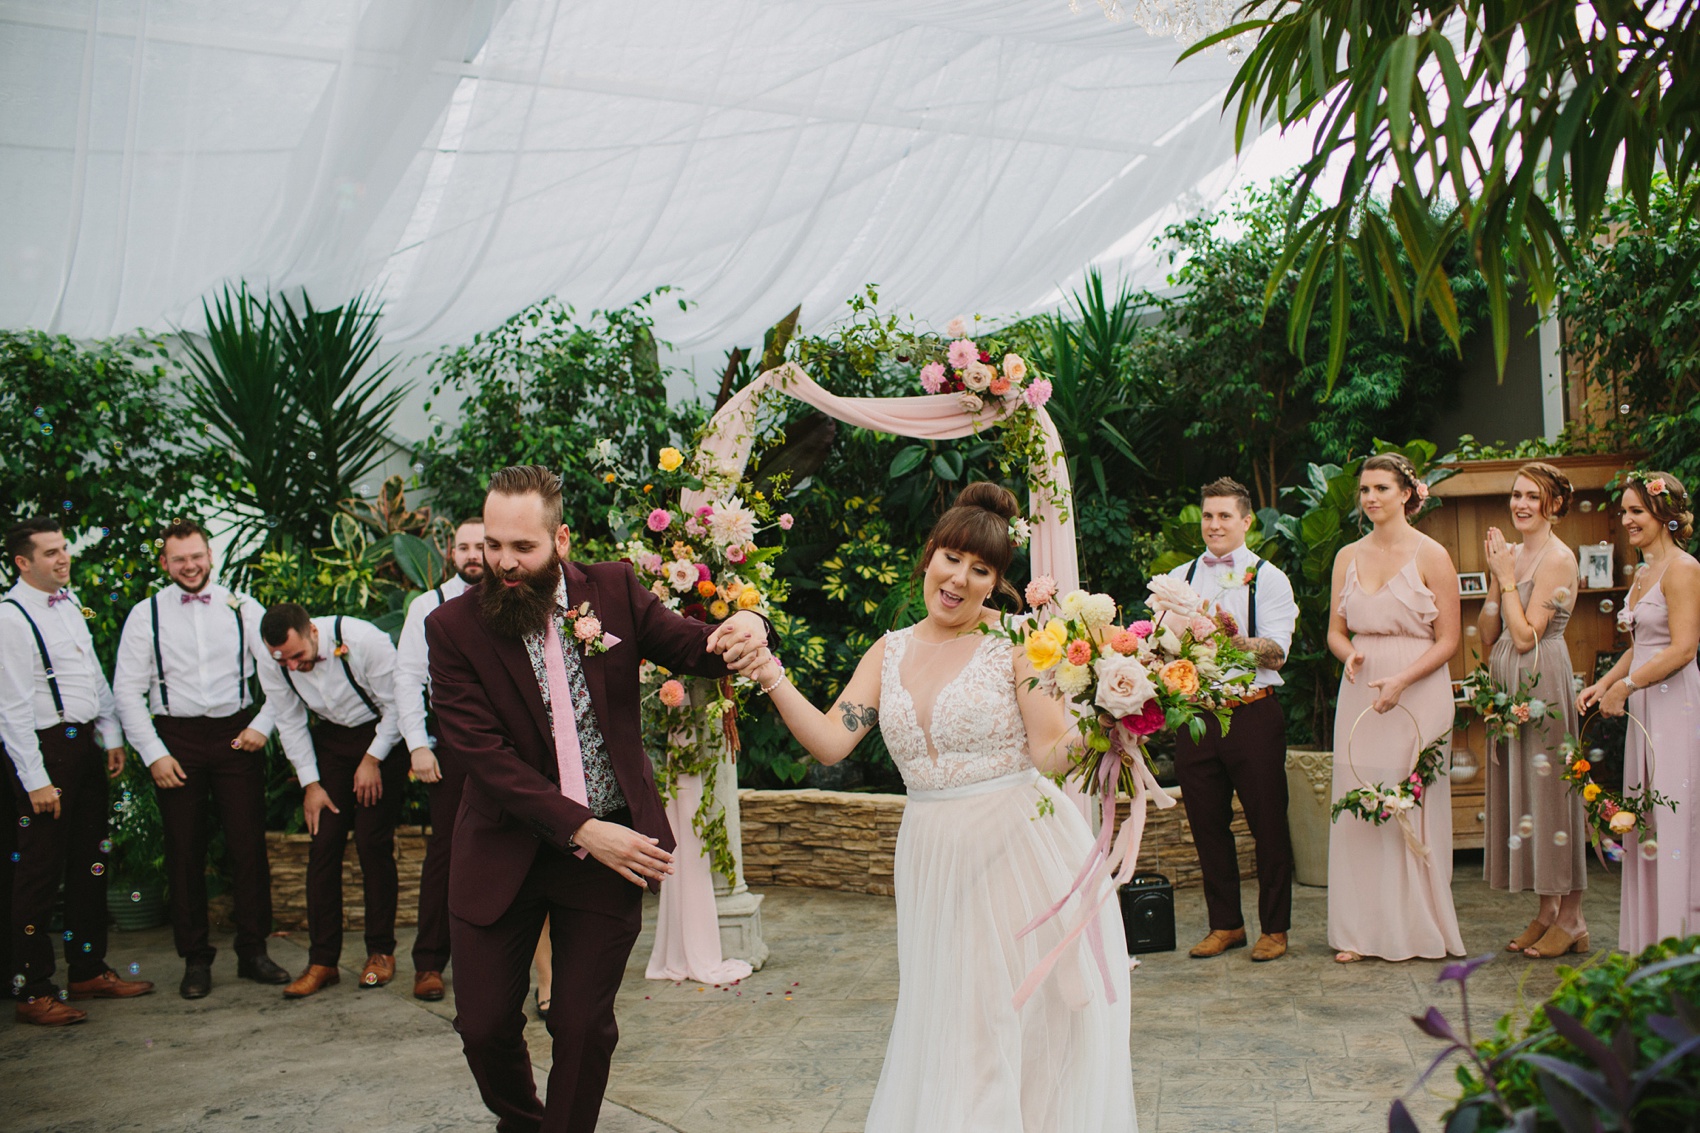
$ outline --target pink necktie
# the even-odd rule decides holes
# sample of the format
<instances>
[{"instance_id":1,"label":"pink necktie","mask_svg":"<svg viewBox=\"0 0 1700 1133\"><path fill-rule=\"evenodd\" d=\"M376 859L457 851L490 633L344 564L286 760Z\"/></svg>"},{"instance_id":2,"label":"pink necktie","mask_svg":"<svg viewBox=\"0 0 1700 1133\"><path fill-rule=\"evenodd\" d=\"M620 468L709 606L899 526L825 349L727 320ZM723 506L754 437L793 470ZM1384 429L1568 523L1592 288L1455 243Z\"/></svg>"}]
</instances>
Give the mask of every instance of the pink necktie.
<instances>
[{"instance_id":1,"label":"pink necktie","mask_svg":"<svg viewBox=\"0 0 1700 1133\"><path fill-rule=\"evenodd\" d=\"M553 721L553 736L555 744L561 793L566 797L588 808L588 798L574 708L566 670L560 632L551 613L545 628L545 658ZM581 847L573 851L581 860L587 856L587 851Z\"/></svg>"}]
</instances>

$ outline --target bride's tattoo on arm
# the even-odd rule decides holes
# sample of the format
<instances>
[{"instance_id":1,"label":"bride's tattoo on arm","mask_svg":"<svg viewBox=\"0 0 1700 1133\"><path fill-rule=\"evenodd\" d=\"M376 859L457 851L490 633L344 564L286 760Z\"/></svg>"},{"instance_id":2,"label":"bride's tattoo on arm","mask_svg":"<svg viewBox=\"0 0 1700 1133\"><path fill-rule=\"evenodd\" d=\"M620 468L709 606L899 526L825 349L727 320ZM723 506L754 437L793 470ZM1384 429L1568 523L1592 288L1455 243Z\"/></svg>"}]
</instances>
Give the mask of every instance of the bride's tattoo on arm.
<instances>
[{"instance_id":1,"label":"bride's tattoo on arm","mask_svg":"<svg viewBox=\"0 0 1700 1133\"><path fill-rule=\"evenodd\" d=\"M878 715L877 709L871 706L865 707L846 702L840 705L843 723L847 730L853 733L865 727L872 728L877 724Z\"/></svg>"}]
</instances>

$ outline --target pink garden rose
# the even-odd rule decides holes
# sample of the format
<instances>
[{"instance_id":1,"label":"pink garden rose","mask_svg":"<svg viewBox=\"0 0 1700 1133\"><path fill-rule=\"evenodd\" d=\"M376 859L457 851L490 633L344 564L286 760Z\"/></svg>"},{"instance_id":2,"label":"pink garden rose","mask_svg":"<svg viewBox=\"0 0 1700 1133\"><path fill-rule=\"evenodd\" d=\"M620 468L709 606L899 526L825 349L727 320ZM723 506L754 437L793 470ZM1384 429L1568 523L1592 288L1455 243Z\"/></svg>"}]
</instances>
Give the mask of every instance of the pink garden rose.
<instances>
[{"instance_id":1,"label":"pink garden rose","mask_svg":"<svg viewBox=\"0 0 1700 1133\"><path fill-rule=\"evenodd\" d=\"M1046 575L1037 577L1030 581L1025 589L1025 598L1028 605L1035 607L1041 607L1050 602L1056 595L1057 585L1054 579Z\"/></svg>"},{"instance_id":2,"label":"pink garden rose","mask_svg":"<svg viewBox=\"0 0 1700 1133\"><path fill-rule=\"evenodd\" d=\"M1652 495L1661 495L1666 493L1667 489L1667 485L1663 477L1657 477L1646 482L1646 488L1648 493Z\"/></svg>"},{"instance_id":3,"label":"pink garden rose","mask_svg":"<svg viewBox=\"0 0 1700 1133\"><path fill-rule=\"evenodd\" d=\"M676 708L682 705L686 699L685 688L678 679L668 679L659 689L658 696L662 704L670 708Z\"/></svg>"},{"instance_id":4,"label":"pink garden rose","mask_svg":"<svg viewBox=\"0 0 1700 1133\"><path fill-rule=\"evenodd\" d=\"M1201 641L1209 639L1216 633L1218 628L1214 620L1208 617L1200 615L1193 618L1188 625L1194 640Z\"/></svg>"},{"instance_id":5,"label":"pink garden rose","mask_svg":"<svg viewBox=\"0 0 1700 1133\"><path fill-rule=\"evenodd\" d=\"M1135 715L1126 716L1121 719L1121 724L1136 735L1150 735L1160 730L1165 724L1165 713L1159 700L1154 698L1145 705L1142 711Z\"/></svg>"},{"instance_id":6,"label":"pink garden rose","mask_svg":"<svg viewBox=\"0 0 1700 1133\"><path fill-rule=\"evenodd\" d=\"M734 544L727 547L725 554L728 561L735 564L740 564L746 561L747 555L743 544Z\"/></svg>"},{"instance_id":7,"label":"pink garden rose","mask_svg":"<svg viewBox=\"0 0 1700 1133\"><path fill-rule=\"evenodd\" d=\"M646 523L647 527L653 532L659 533L665 531L673 521L673 517L669 510L656 508L648 515Z\"/></svg>"},{"instance_id":8,"label":"pink garden rose","mask_svg":"<svg viewBox=\"0 0 1700 1133\"><path fill-rule=\"evenodd\" d=\"M1024 401L1033 408L1039 408L1048 402L1052 393L1051 383L1045 379L1038 379L1028 386L1023 395Z\"/></svg>"},{"instance_id":9,"label":"pink garden rose","mask_svg":"<svg viewBox=\"0 0 1700 1133\"><path fill-rule=\"evenodd\" d=\"M695 515L703 519L707 519L713 515L714 510L711 505L705 504L697 507Z\"/></svg>"},{"instance_id":10,"label":"pink garden rose","mask_svg":"<svg viewBox=\"0 0 1700 1133\"><path fill-rule=\"evenodd\" d=\"M1014 382L1021 382L1027 376L1027 366L1025 362L1020 356L1013 354L1006 354L1002 362L1002 371L1005 377Z\"/></svg>"},{"instance_id":11,"label":"pink garden rose","mask_svg":"<svg viewBox=\"0 0 1700 1133\"><path fill-rule=\"evenodd\" d=\"M927 393L938 393L943 386L945 375L945 368L941 363L933 362L923 367L920 372L920 384Z\"/></svg>"},{"instance_id":12,"label":"pink garden rose","mask_svg":"<svg viewBox=\"0 0 1700 1133\"><path fill-rule=\"evenodd\" d=\"M951 343L947 351L947 358L951 367L961 369L978 360L979 350L973 341L963 338Z\"/></svg>"},{"instance_id":13,"label":"pink garden rose","mask_svg":"<svg viewBox=\"0 0 1700 1133\"><path fill-rule=\"evenodd\" d=\"M957 395L959 406L963 412L970 414L978 413L984 409L984 402L977 394L967 391L962 391Z\"/></svg>"},{"instance_id":14,"label":"pink garden rose","mask_svg":"<svg viewBox=\"0 0 1700 1133\"><path fill-rule=\"evenodd\" d=\"M950 320L946 328L946 334L953 339L958 339L966 337L968 330L968 324L963 317L959 316Z\"/></svg>"},{"instance_id":15,"label":"pink garden rose","mask_svg":"<svg viewBox=\"0 0 1700 1133\"><path fill-rule=\"evenodd\" d=\"M781 530L789 531L794 525L795 520L791 513L783 513L778 518L778 524Z\"/></svg>"},{"instance_id":16,"label":"pink garden rose","mask_svg":"<svg viewBox=\"0 0 1700 1133\"><path fill-rule=\"evenodd\" d=\"M972 361L962 368L961 377L964 385L968 390L979 392L987 390L996 376L994 371L988 366L978 361Z\"/></svg>"},{"instance_id":17,"label":"pink garden rose","mask_svg":"<svg viewBox=\"0 0 1700 1133\"><path fill-rule=\"evenodd\" d=\"M1518 723L1527 723L1530 718L1531 711L1528 704L1517 704L1512 706L1511 710L1511 714Z\"/></svg>"},{"instance_id":18,"label":"pink garden rose","mask_svg":"<svg viewBox=\"0 0 1700 1133\"><path fill-rule=\"evenodd\" d=\"M589 642L599 639L602 634L602 627L599 619L591 615L585 615L573 620L573 629L574 635L580 642Z\"/></svg>"}]
</instances>

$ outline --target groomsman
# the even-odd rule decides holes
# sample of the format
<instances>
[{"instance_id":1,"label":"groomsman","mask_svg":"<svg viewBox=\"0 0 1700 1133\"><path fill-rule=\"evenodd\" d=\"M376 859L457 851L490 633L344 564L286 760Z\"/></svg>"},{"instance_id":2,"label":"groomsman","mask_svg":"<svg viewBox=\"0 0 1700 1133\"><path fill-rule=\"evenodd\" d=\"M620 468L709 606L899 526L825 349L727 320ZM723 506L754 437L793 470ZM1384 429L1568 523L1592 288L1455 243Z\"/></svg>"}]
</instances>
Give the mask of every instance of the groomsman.
<instances>
[{"instance_id":1,"label":"groomsman","mask_svg":"<svg viewBox=\"0 0 1700 1133\"><path fill-rule=\"evenodd\" d=\"M396 652L387 634L367 621L345 616L310 617L300 604L281 603L268 609L260 624L262 639L275 664L261 666L262 682L275 717L283 747L304 789L303 815L310 837L307 892L310 944L308 969L283 991L287 998L305 998L338 981L343 931L342 869L348 834L353 833L363 875L367 959L360 978L361 987L380 987L393 979L398 883L393 841L406 783L407 762L389 757L399 735L394 687Z\"/></svg>"},{"instance_id":2,"label":"groomsman","mask_svg":"<svg viewBox=\"0 0 1700 1133\"><path fill-rule=\"evenodd\" d=\"M124 626L112 683L118 714L131 743L152 775L163 825L174 940L186 967L179 991L186 1000L209 995L215 947L210 944L205 876L210 812L215 809L226 839L237 930L234 944L239 977L266 984L288 984L288 973L268 957L266 940L273 922L265 830L266 769L263 750L273 726L271 705L260 707L250 682L259 669L261 605L212 581L212 557L205 529L187 519L165 528L159 562L171 583L131 609Z\"/></svg>"},{"instance_id":3,"label":"groomsman","mask_svg":"<svg viewBox=\"0 0 1700 1133\"><path fill-rule=\"evenodd\" d=\"M20 579L0 601L0 730L13 805L5 853L18 855L7 900L11 963L7 963L19 1022L51 1027L84 1022L88 1014L61 1001L67 996L53 983L55 934L49 930L55 896L64 882L64 950L70 999L129 998L151 992L152 982L123 980L107 965L106 846L109 813L107 780L124 769L124 739L109 686L97 658L81 604L67 588L72 560L59 523L49 517L25 519L7 533L4 548Z\"/></svg>"},{"instance_id":4,"label":"groomsman","mask_svg":"<svg viewBox=\"0 0 1700 1133\"><path fill-rule=\"evenodd\" d=\"M1241 629L1240 646L1259 659L1252 687L1234 703L1226 736L1213 717L1206 717L1206 732L1195 742L1184 730L1177 735L1176 774L1200 861L1210 933L1189 951L1192 958L1210 958L1246 944L1235 838L1230 829L1233 796L1237 793L1255 846L1259 888L1260 934L1250 958L1259 963L1285 955L1290 921L1293 862L1287 822L1284 715L1275 696L1297 619L1297 606L1288 576L1247 549L1244 541L1254 519L1249 491L1236 481L1223 477L1203 487L1201 528L1207 554L1170 572L1170 576L1186 580L1201 597L1232 614Z\"/></svg>"},{"instance_id":5,"label":"groomsman","mask_svg":"<svg viewBox=\"0 0 1700 1133\"><path fill-rule=\"evenodd\" d=\"M429 691L428 654L424 627L426 617L447 601L457 597L482 578L484 571L484 530L481 516L458 524L450 557L455 576L412 601L397 645L396 690L400 733L410 752L413 777L429 785L431 831L421 872L418 906L418 929L412 953L415 998L428 1001L440 1001L446 993L442 977L451 955L448 910L448 879L455 821L466 772L427 727L426 696Z\"/></svg>"}]
</instances>

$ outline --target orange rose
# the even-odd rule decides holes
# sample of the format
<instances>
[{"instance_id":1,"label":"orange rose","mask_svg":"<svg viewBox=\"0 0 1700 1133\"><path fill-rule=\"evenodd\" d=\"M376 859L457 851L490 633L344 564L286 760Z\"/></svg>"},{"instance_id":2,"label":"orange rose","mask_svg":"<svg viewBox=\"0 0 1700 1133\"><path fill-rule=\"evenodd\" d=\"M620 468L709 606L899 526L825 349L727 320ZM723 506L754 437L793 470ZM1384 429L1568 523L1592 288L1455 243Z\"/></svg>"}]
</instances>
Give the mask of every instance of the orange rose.
<instances>
[{"instance_id":1,"label":"orange rose","mask_svg":"<svg viewBox=\"0 0 1700 1133\"><path fill-rule=\"evenodd\" d=\"M1585 759L1579 759L1572 764L1573 771L1578 774L1584 774L1591 770L1591 762Z\"/></svg>"},{"instance_id":2,"label":"orange rose","mask_svg":"<svg viewBox=\"0 0 1700 1133\"><path fill-rule=\"evenodd\" d=\"M1196 694L1200 688L1198 672L1193 662L1185 659L1177 659L1164 666L1160 672L1161 679L1170 691L1183 696L1190 696Z\"/></svg>"},{"instance_id":3,"label":"orange rose","mask_svg":"<svg viewBox=\"0 0 1700 1133\"><path fill-rule=\"evenodd\" d=\"M699 581L697 585L697 592L702 598L709 599L714 598L717 592L717 588L713 582L707 581Z\"/></svg>"}]
</instances>

